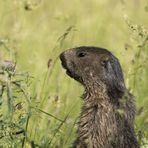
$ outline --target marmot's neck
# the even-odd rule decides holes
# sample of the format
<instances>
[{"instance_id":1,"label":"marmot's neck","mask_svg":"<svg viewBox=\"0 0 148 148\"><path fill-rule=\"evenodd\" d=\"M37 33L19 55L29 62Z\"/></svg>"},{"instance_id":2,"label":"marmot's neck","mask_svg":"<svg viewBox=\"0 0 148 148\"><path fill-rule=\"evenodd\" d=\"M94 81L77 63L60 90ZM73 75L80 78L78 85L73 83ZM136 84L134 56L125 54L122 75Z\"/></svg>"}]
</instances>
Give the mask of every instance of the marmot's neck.
<instances>
[{"instance_id":1,"label":"marmot's neck","mask_svg":"<svg viewBox=\"0 0 148 148\"><path fill-rule=\"evenodd\" d=\"M87 146L89 145L91 147L95 147L95 143L97 143L101 146L98 147L103 147L104 145L108 145L114 136L116 136L117 130L116 132L117 127L115 118L114 109L114 105L111 103L109 98L107 94L102 88L98 88L90 91L91 90L87 91L86 89L86 92L83 97L85 97L84 100L84 105L83 105L81 114L80 118L80 122L78 130L79 134L79 139L80 141L84 141ZM114 134L113 135L113 136L110 135ZM111 139L109 138L110 136L111 138Z\"/></svg>"},{"instance_id":2,"label":"marmot's neck","mask_svg":"<svg viewBox=\"0 0 148 148\"><path fill-rule=\"evenodd\" d=\"M107 95L107 89L106 85L99 80L97 79L95 79L92 81L88 79L89 80L85 81L85 86L84 84L85 89L84 98L83 96L84 100L86 98L90 99L88 98L92 98L96 97L101 98Z\"/></svg>"}]
</instances>

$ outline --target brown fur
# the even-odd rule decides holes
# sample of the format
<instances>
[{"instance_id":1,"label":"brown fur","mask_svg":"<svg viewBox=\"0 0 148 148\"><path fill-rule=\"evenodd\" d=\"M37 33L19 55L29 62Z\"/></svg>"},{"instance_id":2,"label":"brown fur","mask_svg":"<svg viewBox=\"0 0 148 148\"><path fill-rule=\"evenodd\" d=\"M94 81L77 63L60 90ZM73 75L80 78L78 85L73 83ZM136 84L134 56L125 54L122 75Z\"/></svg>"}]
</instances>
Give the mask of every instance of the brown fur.
<instances>
[{"instance_id":1,"label":"brown fur","mask_svg":"<svg viewBox=\"0 0 148 148\"><path fill-rule=\"evenodd\" d=\"M81 113L80 118L78 129L78 136L76 140L73 145L73 148L139 148L139 146L135 135L134 128L135 107L132 96L126 90L123 77L122 70L117 58L113 54L107 50L102 48L92 47L79 47L77 48L69 49L61 54L60 57L63 67L67 70L67 74L82 84L85 88L85 92L83 96L84 102Z\"/></svg>"}]
</instances>

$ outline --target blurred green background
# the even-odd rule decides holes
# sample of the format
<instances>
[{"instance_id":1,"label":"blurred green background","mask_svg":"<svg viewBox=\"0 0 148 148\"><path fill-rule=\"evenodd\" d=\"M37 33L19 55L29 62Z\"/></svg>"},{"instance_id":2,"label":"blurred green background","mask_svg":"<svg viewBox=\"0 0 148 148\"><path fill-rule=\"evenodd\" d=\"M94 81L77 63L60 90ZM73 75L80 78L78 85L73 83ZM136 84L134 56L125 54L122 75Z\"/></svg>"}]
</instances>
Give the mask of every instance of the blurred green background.
<instances>
[{"instance_id":1,"label":"blurred green background","mask_svg":"<svg viewBox=\"0 0 148 148\"><path fill-rule=\"evenodd\" d=\"M61 52L69 48L85 45L97 46L106 48L113 52L119 59L123 68L126 84L135 97L138 112L137 114L135 126L140 145L147 148L148 138L148 65L148 35L147 31L148 21L148 4L147 0L114 0L110 1L104 0L75 0L71 1L65 0L12 0L0 0L0 61L8 60L16 62L16 71L10 73L9 70L4 69L0 77L1 86L0 91L0 147L45 147L61 147L65 148L69 147L72 142L75 138L75 133L77 126L78 116L80 111L81 103L80 97L83 92L82 86L67 76L61 66L58 57Z\"/></svg>"}]
</instances>

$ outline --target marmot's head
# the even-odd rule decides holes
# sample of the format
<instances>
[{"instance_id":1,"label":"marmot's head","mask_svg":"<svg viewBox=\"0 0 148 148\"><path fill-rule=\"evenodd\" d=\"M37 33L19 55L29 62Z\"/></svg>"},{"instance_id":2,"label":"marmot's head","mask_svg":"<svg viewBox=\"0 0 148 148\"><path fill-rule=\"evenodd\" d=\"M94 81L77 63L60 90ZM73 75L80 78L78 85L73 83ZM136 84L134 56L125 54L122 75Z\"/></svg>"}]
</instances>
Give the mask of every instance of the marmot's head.
<instances>
[{"instance_id":1,"label":"marmot's head","mask_svg":"<svg viewBox=\"0 0 148 148\"><path fill-rule=\"evenodd\" d=\"M83 46L85 47L79 47L71 49L69 49L60 54L60 58L63 66L66 70L66 72L69 76L73 78L82 84L86 87L90 84L92 85L95 84L95 85L100 82L104 84L108 90L107 91L114 97L119 97L118 93L119 94L123 93L125 88L124 83L124 81L122 71L120 64L118 60L112 53L107 50L102 48L92 47L87 47Z\"/></svg>"}]
</instances>

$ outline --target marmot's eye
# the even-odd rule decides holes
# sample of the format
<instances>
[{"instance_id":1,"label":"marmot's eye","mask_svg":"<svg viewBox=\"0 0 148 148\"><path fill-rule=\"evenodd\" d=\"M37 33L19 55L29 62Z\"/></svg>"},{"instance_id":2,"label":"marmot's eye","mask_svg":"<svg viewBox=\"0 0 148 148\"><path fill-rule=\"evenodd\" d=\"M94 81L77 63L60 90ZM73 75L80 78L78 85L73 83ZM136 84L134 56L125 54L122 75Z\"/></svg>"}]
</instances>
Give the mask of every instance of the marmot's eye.
<instances>
[{"instance_id":1,"label":"marmot's eye","mask_svg":"<svg viewBox=\"0 0 148 148\"><path fill-rule=\"evenodd\" d=\"M87 53L81 52L79 54L78 52L78 57L84 57L86 54Z\"/></svg>"}]
</instances>

